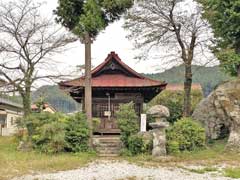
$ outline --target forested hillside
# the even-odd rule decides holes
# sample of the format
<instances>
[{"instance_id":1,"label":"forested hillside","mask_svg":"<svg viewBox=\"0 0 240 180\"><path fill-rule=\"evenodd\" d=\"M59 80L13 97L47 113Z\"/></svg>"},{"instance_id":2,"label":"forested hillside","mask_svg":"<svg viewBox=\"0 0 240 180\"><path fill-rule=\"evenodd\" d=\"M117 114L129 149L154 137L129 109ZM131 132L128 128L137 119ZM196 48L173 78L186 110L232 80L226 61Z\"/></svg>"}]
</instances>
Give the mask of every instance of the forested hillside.
<instances>
[{"instance_id":1,"label":"forested hillside","mask_svg":"<svg viewBox=\"0 0 240 180\"><path fill-rule=\"evenodd\" d=\"M34 102L39 99L38 98L42 97L55 108L59 111L66 113L76 111L81 108L79 104L75 102L72 98L59 89L57 85L53 86L47 85L48 86L43 86L41 87L37 90L32 93L32 102ZM222 72L218 66L213 67L209 67L193 66L193 82L195 83L199 83L202 85L204 92L205 96L209 94L215 87L218 84L231 78ZM161 80L165 81L169 83L183 83L184 81L184 67L182 66L177 66L179 67L174 67L162 73L152 74L143 74L146 76L150 77L154 79ZM10 97L11 99L15 101L20 102L20 97Z\"/></svg>"},{"instance_id":2,"label":"forested hillside","mask_svg":"<svg viewBox=\"0 0 240 180\"><path fill-rule=\"evenodd\" d=\"M58 86L42 86L36 91L32 93L32 100L33 102L38 100L41 97L43 97L46 102L50 103L53 107L59 111L66 113L77 111L80 108L78 103L75 101L69 96L58 88Z\"/></svg>"},{"instance_id":3,"label":"forested hillside","mask_svg":"<svg viewBox=\"0 0 240 180\"><path fill-rule=\"evenodd\" d=\"M193 66L193 83L199 83L201 84L204 91L205 96L209 94L218 84L229 79L230 79L230 77L223 73L218 66L212 67ZM152 74L146 74L144 75L154 79L161 80L165 81L169 83L184 83L184 66L177 66L179 67L174 67L162 73Z\"/></svg>"}]
</instances>

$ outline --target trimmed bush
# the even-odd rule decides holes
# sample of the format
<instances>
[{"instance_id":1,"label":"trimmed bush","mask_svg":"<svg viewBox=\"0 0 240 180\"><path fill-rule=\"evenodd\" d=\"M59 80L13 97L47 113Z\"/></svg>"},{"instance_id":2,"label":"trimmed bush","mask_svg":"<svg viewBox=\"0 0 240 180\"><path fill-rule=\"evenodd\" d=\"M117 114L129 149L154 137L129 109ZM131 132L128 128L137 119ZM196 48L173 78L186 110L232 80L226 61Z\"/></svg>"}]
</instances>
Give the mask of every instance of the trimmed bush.
<instances>
[{"instance_id":1,"label":"trimmed bush","mask_svg":"<svg viewBox=\"0 0 240 180\"><path fill-rule=\"evenodd\" d=\"M23 119L21 124L24 125L27 129L28 134L26 135L28 136L26 141L30 142L32 144L33 148L41 151L47 153L57 153L63 151L66 144L65 139L65 127L66 117L63 115L59 113L53 114L45 112L41 113L34 113Z\"/></svg>"},{"instance_id":2,"label":"trimmed bush","mask_svg":"<svg viewBox=\"0 0 240 180\"><path fill-rule=\"evenodd\" d=\"M140 134L134 134L136 135L131 135L128 140L128 150L130 151L131 155L135 155L143 153L147 153L151 151L152 147L152 141L153 140L149 141L144 140L144 137Z\"/></svg>"},{"instance_id":3,"label":"trimmed bush","mask_svg":"<svg viewBox=\"0 0 240 180\"><path fill-rule=\"evenodd\" d=\"M77 114L70 116L67 118L66 127L66 137L65 135L66 145L65 150L71 152L80 152L87 151L88 149L89 131L86 115L81 113L77 113Z\"/></svg>"},{"instance_id":4,"label":"trimmed bush","mask_svg":"<svg viewBox=\"0 0 240 180\"><path fill-rule=\"evenodd\" d=\"M26 118L22 118L18 123L19 128L23 129L27 129L27 133L18 133L17 136L20 140L25 142L26 144L30 144L33 148L42 152L49 153L56 153L65 151L72 152L78 152L87 151L88 149L89 130L85 114L80 113L70 116L66 116L60 113L53 114L45 112L40 113L34 113L30 115Z\"/></svg>"},{"instance_id":5,"label":"trimmed bush","mask_svg":"<svg viewBox=\"0 0 240 180\"><path fill-rule=\"evenodd\" d=\"M63 151L66 144L65 137L65 133L64 124L59 122L52 122L48 124L45 124L37 129L37 132L32 136L32 140L33 146L34 148L46 153L56 153L61 152Z\"/></svg>"},{"instance_id":6,"label":"trimmed bush","mask_svg":"<svg viewBox=\"0 0 240 180\"><path fill-rule=\"evenodd\" d=\"M182 118L167 130L167 149L169 153L175 153L181 151L191 151L196 150L196 149L205 147L205 132L204 128L201 127L201 125L194 121L190 118Z\"/></svg>"},{"instance_id":7,"label":"trimmed bush","mask_svg":"<svg viewBox=\"0 0 240 180\"><path fill-rule=\"evenodd\" d=\"M121 132L121 139L126 148L128 148L128 139L130 136L135 134L139 132L139 123L138 118L136 114L134 109L134 105L132 101L131 103L125 104L120 105L119 111L117 113L117 119L118 127L120 128Z\"/></svg>"}]
</instances>

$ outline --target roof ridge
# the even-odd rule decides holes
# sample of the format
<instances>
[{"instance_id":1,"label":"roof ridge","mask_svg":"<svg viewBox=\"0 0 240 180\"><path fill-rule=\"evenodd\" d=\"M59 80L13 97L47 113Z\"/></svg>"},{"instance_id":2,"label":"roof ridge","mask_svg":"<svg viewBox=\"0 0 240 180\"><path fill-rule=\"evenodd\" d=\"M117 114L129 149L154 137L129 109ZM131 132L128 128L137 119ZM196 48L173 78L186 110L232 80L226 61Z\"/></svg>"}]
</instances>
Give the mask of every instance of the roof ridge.
<instances>
[{"instance_id":1,"label":"roof ridge","mask_svg":"<svg viewBox=\"0 0 240 180\"><path fill-rule=\"evenodd\" d=\"M112 58L113 58L130 73L136 78L147 80L150 80L154 82L160 82L164 84L165 83L167 82L163 81L160 81L152 79L141 74L137 72L130 67L121 60L121 59L116 52L112 51L111 51L102 63L100 64L91 71L91 75L94 76L94 74L95 74L101 70L108 62L112 60ZM61 84L63 85L64 83L68 83L80 80L85 78L84 74L82 77L81 75L81 77L70 80L63 82L63 81L58 84L62 85Z\"/></svg>"}]
</instances>

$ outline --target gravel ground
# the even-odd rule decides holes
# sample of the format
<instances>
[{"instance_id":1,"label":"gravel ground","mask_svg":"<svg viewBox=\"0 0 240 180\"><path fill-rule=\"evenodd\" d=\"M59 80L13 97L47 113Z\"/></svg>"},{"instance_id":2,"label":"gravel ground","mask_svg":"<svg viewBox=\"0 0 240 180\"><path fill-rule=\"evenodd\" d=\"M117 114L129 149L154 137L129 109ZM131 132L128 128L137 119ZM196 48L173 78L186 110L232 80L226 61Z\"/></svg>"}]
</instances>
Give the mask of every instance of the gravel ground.
<instances>
[{"instance_id":1,"label":"gravel ground","mask_svg":"<svg viewBox=\"0 0 240 180\"><path fill-rule=\"evenodd\" d=\"M45 174L31 175L20 177L15 178L14 180L123 180L127 179L136 180L231 180L231 178L221 177L221 175L212 173L200 174L194 173L178 168L151 167L151 168L134 165L124 161L119 162L111 161L99 161L90 164L86 167L75 170L65 171L54 173Z\"/></svg>"}]
</instances>

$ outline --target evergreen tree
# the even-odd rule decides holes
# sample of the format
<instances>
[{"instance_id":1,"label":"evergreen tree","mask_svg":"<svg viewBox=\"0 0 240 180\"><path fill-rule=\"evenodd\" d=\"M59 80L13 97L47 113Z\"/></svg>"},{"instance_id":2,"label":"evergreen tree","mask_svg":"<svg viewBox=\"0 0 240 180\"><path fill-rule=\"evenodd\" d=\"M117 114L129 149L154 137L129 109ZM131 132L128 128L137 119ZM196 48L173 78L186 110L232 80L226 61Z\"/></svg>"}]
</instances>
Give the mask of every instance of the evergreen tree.
<instances>
[{"instance_id":1,"label":"evergreen tree","mask_svg":"<svg viewBox=\"0 0 240 180\"><path fill-rule=\"evenodd\" d=\"M225 69L225 71L231 74L231 75L240 77L240 1L238 0L198 0L202 3L205 10L204 13L205 18L207 18L211 24L214 31L214 33L217 38L217 46L215 50L215 53L221 62L221 66Z\"/></svg>"}]
</instances>

